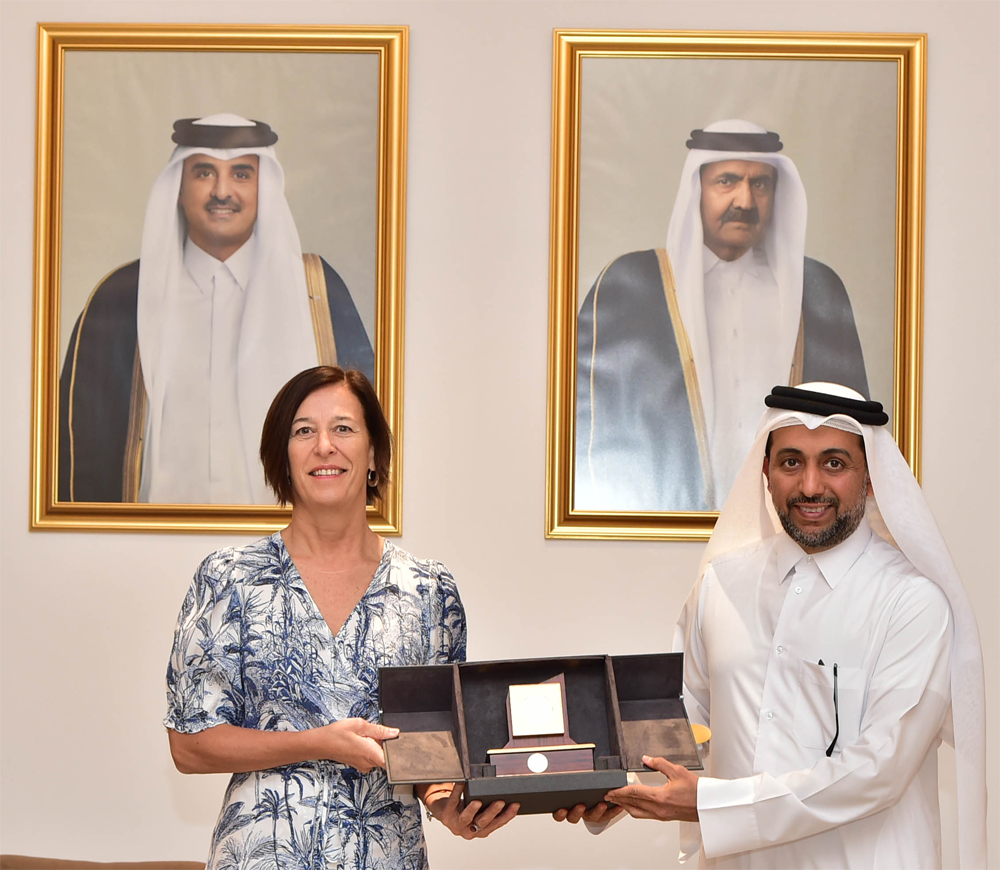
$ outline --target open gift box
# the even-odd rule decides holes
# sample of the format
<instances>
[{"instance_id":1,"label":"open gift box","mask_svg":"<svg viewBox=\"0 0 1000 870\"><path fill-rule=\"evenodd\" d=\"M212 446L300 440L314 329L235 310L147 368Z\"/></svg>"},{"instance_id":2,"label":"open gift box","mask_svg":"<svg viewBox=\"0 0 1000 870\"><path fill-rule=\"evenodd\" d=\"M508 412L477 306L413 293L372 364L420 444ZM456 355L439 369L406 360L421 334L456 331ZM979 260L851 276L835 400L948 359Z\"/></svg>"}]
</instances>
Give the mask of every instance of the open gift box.
<instances>
[{"instance_id":1,"label":"open gift box","mask_svg":"<svg viewBox=\"0 0 1000 870\"><path fill-rule=\"evenodd\" d=\"M579 804L596 805L608 790L626 785L628 771L643 771L642 755L660 756L693 770L702 767L682 698L683 653L628 656L597 656L499 661L380 669L381 722L401 730L398 738L384 742L388 779L394 785L465 781L465 800L520 802L520 814L545 813ZM513 743L508 697L512 686L530 686L556 682L563 685L565 733L573 745L538 745L535 751L505 748ZM564 750L593 754L587 768L555 773L560 763L548 763ZM504 753L526 758L519 772L505 773L512 766ZM538 773L531 755L546 757ZM547 742L566 743L554 736Z\"/></svg>"}]
</instances>

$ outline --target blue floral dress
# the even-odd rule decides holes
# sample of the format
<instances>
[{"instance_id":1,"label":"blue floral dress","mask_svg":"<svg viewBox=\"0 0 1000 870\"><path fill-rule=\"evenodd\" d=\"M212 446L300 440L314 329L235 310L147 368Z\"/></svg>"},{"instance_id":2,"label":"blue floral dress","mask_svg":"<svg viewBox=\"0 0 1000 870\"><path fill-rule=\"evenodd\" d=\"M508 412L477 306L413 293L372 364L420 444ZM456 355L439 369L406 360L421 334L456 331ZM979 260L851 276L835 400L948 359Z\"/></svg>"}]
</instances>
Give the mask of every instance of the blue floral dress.
<instances>
[{"instance_id":1,"label":"blue floral dress","mask_svg":"<svg viewBox=\"0 0 1000 870\"><path fill-rule=\"evenodd\" d=\"M199 568L181 609L167 675L168 713L163 724L181 733L194 733L222 723L270 731L304 730L352 716L378 721L379 667L464 662L466 654L466 618L454 579L440 562L418 560L386 541L373 581L336 636L332 635L289 555L279 532L247 546L220 550L208 556ZM427 863L417 800L411 795L395 795L381 768L365 774L336 761L314 761L232 776L214 833L206 870L397 870L421 870Z\"/></svg>"}]
</instances>

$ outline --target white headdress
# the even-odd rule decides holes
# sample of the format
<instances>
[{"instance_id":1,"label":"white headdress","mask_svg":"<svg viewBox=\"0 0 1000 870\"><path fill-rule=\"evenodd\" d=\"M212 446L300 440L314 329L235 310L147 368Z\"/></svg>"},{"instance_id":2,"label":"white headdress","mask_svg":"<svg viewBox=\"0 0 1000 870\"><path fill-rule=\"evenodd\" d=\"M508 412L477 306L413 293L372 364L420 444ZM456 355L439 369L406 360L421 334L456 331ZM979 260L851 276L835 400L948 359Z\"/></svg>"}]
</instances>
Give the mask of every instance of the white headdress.
<instances>
[{"instance_id":1,"label":"white headdress","mask_svg":"<svg viewBox=\"0 0 1000 870\"><path fill-rule=\"evenodd\" d=\"M184 328L177 313L178 286L182 275L185 234L178 203L184 160L192 154L205 154L223 161L250 154L259 156L257 220L255 226L256 248L248 285L237 354L237 390L244 452L254 503L273 503L273 495L265 484L258 457L259 440L265 414L278 390L293 375L318 363L299 237L284 192L284 174L271 145L231 143L262 141L259 131L266 130L266 142L277 140L268 126L231 114L216 114L194 121L180 121L189 137L204 126L203 144L178 144L152 188L146 210L141 247L137 316L139 350L149 407L149 431L158 432L162 416L170 354L178 345L176 338ZM144 455L144 473L156 481L160 440L153 437L151 455ZM224 147L209 147L217 141ZM219 128L233 128L228 134Z\"/></svg>"},{"instance_id":2,"label":"white headdress","mask_svg":"<svg viewBox=\"0 0 1000 870\"><path fill-rule=\"evenodd\" d=\"M963 868L986 867L985 699L982 653L975 615L950 553L921 490L889 432L881 424L865 425L857 419L881 404L867 401L859 393L836 384L812 383L795 388L777 387L767 401L770 407L762 416L753 445L729 494L702 559L699 577L713 558L746 547L780 532L762 472L764 453L768 434L781 427L801 424L811 429L824 425L855 432L864 438L868 470L874 494L868 501L866 513L874 532L901 551L919 572L936 583L948 597L956 627L951 666L952 716L953 734L944 736L956 749L960 863ZM830 405L831 395L855 407L842 413Z\"/></svg>"},{"instance_id":3,"label":"white headdress","mask_svg":"<svg viewBox=\"0 0 1000 870\"><path fill-rule=\"evenodd\" d=\"M771 378L771 383L786 383L793 359L801 312L807 210L804 186L792 159L778 153L782 146L776 134L750 122L739 120L727 120L714 123L701 130L693 131L667 234L666 247L673 268L681 317L690 341L709 433L714 430L714 394L704 294L703 228L701 214L701 167L706 164L730 160L746 160L770 164L777 169L778 175L772 219L764 237L764 250L778 286L779 300L777 319L782 362Z\"/></svg>"}]
</instances>

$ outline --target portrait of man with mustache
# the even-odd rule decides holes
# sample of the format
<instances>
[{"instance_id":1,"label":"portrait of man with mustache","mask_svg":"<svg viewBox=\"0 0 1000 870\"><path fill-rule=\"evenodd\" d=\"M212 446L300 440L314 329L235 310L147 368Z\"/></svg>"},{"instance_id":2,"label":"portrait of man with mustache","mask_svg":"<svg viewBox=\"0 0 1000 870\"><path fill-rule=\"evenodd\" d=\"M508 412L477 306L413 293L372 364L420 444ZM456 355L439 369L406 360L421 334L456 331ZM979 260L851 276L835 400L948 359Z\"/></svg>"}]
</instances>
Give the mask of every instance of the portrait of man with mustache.
<instances>
[{"instance_id":1,"label":"portrait of man with mustache","mask_svg":"<svg viewBox=\"0 0 1000 870\"><path fill-rule=\"evenodd\" d=\"M59 422L59 500L81 502L145 502L163 504L274 504L257 456L259 433L272 397L293 374L321 363L356 368L373 378L374 351L350 291L338 272L318 254L305 253L285 193L285 174L274 147L279 135L266 123L229 113L174 121L172 156L153 184L147 203L139 258L110 272L91 293L72 330L60 381Z\"/></svg>"},{"instance_id":2,"label":"portrait of man with mustache","mask_svg":"<svg viewBox=\"0 0 1000 870\"><path fill-rule=\"evenodd\" d=\"M807 205L804 185L778 134L745 120L727 120L692 131L664 247L620 255L603 269L580 308L578 319L574 509L610 511L707 511L720 509L755 433L760 397L776 385L818 381L845 384L867 397L869 390L861 345L848 293L838 275L826 265L805 255Z\"/></svg>"}]
</instances>

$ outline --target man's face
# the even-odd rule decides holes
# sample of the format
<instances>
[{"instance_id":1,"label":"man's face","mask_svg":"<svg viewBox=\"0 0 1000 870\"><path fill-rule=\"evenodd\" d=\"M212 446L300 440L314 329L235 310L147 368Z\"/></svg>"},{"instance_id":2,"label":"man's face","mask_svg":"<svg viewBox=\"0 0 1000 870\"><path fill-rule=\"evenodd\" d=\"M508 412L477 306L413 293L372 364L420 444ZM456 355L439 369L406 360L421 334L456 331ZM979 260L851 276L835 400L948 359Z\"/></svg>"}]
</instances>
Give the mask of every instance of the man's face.
<instances>
[{"instance_id":1,"label":"man's face","mask_svg":"<svg viewBox=\"0 0 1000 870\"><path fill-rule=\"evenodd\" d=\"M229 160L222 160L203 154L194 154L185 159L178 202L187 220L189 236L194 243L219 260L225 260L248 240L252 234L257 215L258 180L259 158L255 155L245 155Z\"/></svg>"},{"instance_id":2,"label":"man's face","mask_svg":"<svg viewBox=\"0 0 1000 870\"><path fill-rule=\"evenodd\" d=\"M872 492L860 435L824 426L812 430L802 425L776 429L772 434L770 454L765 457L763 468L776 512L787 534L809 554L828 549L847 539L864 517L866 497Z\"/></svg>"},{"instance_id":3,"label":"man's face","mask_svg":"<svg viewBox=\"0 0 1000 870\"><path fill-rule=\"evenodd\" d=\"M706 164L701 169L701 212L705 245L721 259L729 261L737 259L763 239L772 215L777 175L777 168L765 163L741 160L732 160Z\"/></svg>"}]
</instances>

